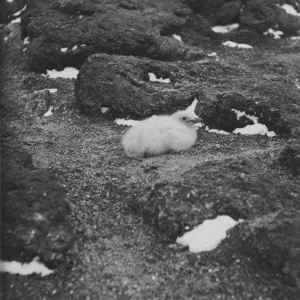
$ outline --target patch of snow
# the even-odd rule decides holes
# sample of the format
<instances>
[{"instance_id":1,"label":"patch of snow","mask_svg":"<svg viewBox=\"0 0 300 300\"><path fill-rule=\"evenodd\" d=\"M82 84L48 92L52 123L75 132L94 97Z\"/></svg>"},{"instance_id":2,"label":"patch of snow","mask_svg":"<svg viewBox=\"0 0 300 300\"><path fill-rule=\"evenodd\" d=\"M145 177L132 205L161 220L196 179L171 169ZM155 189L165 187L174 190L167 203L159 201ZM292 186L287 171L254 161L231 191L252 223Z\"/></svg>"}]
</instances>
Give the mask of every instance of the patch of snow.
<instances>
[{"instance_id":1,"label":"patch of snow","mask_svg":"<svg viewBox=\"0 0 300 300\"><path fill-rule=\"evenodd\" d=\"M86 47L86 44L82 44L79 46L83 47Z\"/></svg>"},{"instance_id":2,"label":"patch of snow","mask_svg":"<svg viewBox=\"0 0 300 300\"><path fill-rule=\"evenodd\" d=\"M8 36L4 37L4 42L7 42L8 38Z\"/></svg>"},{"instance_id":3,"label":"patch of snow","mask_svg":"<svg viewBox=\"0 0 300 300\"><path fill-rule=\"evenodd\" d=\"M30 38L28 36L24 39L23 44L24 45L26 45L30 43Z\"/></svg>"},{"instance_id":4,"label":"patch of snow","mask_svg":"<svg viewBox=\"0 0 300 300\"><path fill-rule=\"evenodd\" d=\"M182 42L182 39L179 35L173 34L173 38L181 42Z\"/></svg>"},{"instance_id":5,"label":"patch of snow","mask_svg":"<svg viewBox=\"0 0 300 300\"><path fill-rule=\"evenodd\" d=\"M230 217L225 215L223 215L211 220L206 220L201 224L192 230L185 233L182 237L178 237L175 242L183 246L188 246L190 252L197 253L206 251L210 251L214 249L219 245L222 240L226 238L226 234L227 230L233 227L243 220L236 221Z\"/></svg>"},{"instance_id":6,"label":"patch of snow","mask_svg":"<svg viewBox=\"0 0 300 300\"><path fill-rule=\"evenodd\" d=\"M63 48L62 46L61 51L61 52L65 53L68 49L68 47Z\"/></svg>"},{"instance_id":7,"label":"patch of snow","mask_svg":"<svg viewBox=\"0 0 300 300\"><path fill-rule=\"evenodd\" d=\"M211 52L213 53L209 53L206 55L210 57L217 56L217 53L215 52Z\"/></svg>"},{"instance_id":8,"label":"patch of snow","mask_svg":"<svg viewBox=\"0 0 300 300\"><path fill-rule=\"evenodd\" d=\"M27 49L28 48L25 48L21 51L25 52Z\"/></svg>"},{"instance_id":9,"label":"patch of snow","mask_svg":"<svg viewBox=\"0 0 300 300\"><path fill-rule=\"evenodd\" d=\"M4 261L0 261L0 272L7 272L11 274L26 275L30 275L34 273L39 274L43 277L48 275L54 272L54 271L49 269L43 264L39 262L38 263L38 258L35 258L32 262L23 264L19 262L14 261L8 262Z\"/></svg>"},{"instance_id":10,"label":"patch of snow","mask_svg":"<svg viewBox=\"0 0 300 300\"><path fill-rule=\"evenodd\" d=\"M238 110L233 109L231 110L237 114L237 118L239 121L240 117L244 116L251 120L255 124L251 125L248 125L243 128L236 128L233 132L234 134L238 134L239 133L245 135L256 135L254 134L267 135L268 137L272 137L276 135L274 131L269 131L266 125L258 123L258 117L252 116L247 115L245 112L238 111Z\"/></svg>"},{"instance_id":11,"label":"patch of snow","mask_svg":"<svg viewBox=\"0 0 300 300\"><path fill-rule=\"evenodd\" d=\"M6 0L7 3L11 3L15 0Z\"/></svg>"},{"instance_id":12,"label":"patch of snow","mask_svg":"<svg viewBox=\"0 0 300 300\"><path fill-rule=\"evenodd\" d=\"M238 28L239 26L239 24L237 23L232 23L234 24L230 24L222 26L221 25L212 27L212 30L217 33L227 33Z\"/></svg>"},{"instance_id":13,"label":"patch of snow","mask_svg":"<svg viewBox=\"0 0 300 300\"><path fill-rule=\"evenodd\" d=\"M286 12L286 13L297 16L300 16L300 12L299 14L292 5L286 4L281 5L281 6L277 4L277 6L285 10Z\"/></svg>"},{"instance_id":14,"label":"patch of snow","mask_svg":"<svg viewBox=\"0 0 300 300\"><path fill-rule=\"evenodd\" d=\"M262 33L265 35L270 35L274 37L274 39L280 39L281 37L282 34L283 36L283 32L281 31L276 31L271 28L270 28L265 32Z\"/></svg>"},{"instance_id":15,"label":"patch of snow","mask_svg":"<svg viewBox=\"0 0 300 300\"><path fill-rule=\"evenodd\" d=\"M115 122L117 125L130 126L134 126L140 122L140 121L128 119L127 120L125 119L116 119Z\"/></svg>"},{"instance_id":16,"label":"patch of snow","mask_svg":"<svg viewBox=\"0 0 300 300\"><path fill-rule=\"evenodd\" d=\"M72 46L72 50L75 51L77 49L77 45L76 44L73 48Z\"/></svg>"},{"instance_id":17,"label":"patch of snow","mask_svg":"<svg viewBox=\"0 0 300 300\"><path fill-rule=\"evenodd\" d=\"M52 92L52 94L57 92L57 88L47 88L43 90L48 90L51 94Z\"/></svg>"},{"instance_id":18,"label":"patch of snow","mask_svg":"<svg viewBox=\"0 0 300 300\"><path fill-rule=\"evenodd\" d=\"M55 69L51 70L47 70L46 69L47 73L45 76L43 73L43 76L51 78L65 78L76 79L79 72L79 70L72 67L66 67L64 70L60 71L55 70Z\"/></svg>"},{"instance_id":19,"label":"patch of snow","mask_svg":"<svg viewBox=\"0 0 300 300\"><path fill-rule=\"evenodd\" d=\"M206 129L204 129L211 133L215 133L219 134L228 135L231 133L229 132L227 132L222 130L214 129L209 129L207 126Z\"/></svg>"},{"instance_id":20,"label":"patch of snow","mask_svg":"<svg viewBox=\"0 0 300 300\"><path fill-rule=\"evenodd\" d=\"M20 10L13 14L11 15L14 16L18 16L22 13L21 12L26 10L27 6L25 3L25 6Z\"/></svg>"},{"instance_id":21,"label":"patch of snow","mask_svg":"<svg viewBox=\"0 0 300 300\"><path fill-rule=\"evenodd\" d=\"M50 106L49 110L42 116L46 117L51 116L53 113L53 106Z\"/></svg>"},{"instance_id":22,"label":"patch of snow","mask_svg":"<svg viewBox=\"0 0 300 300\"><path fill-rule=\"evenodd\" d=\"M157 82L165 83L169 83L171 82L169 78L164 79L162 78L157 78L155 74L153 73L149 73L148 72L150 81Z\"/></svg>"},{"instance_id":23,"label":"patch of snow","mask_svg":"<svg viewBox=\"0 0 300 300\"><path fill-rule=\"evenodd\" d=\"M289 39L293 40L299 40L300 38L300 36L294 36Z\"/></svg>"},{"instance_id":24,"label":"patch of snow","mask_svg":"<svg viewBox=\"0 0 300 300\"><path fill-rule=\"evenodd\" d=\"M221 43L225 46L237 48L249 49L253 48L253 47L247 44L239 44L231 41L228 41Z\"/></svg>"},{"instance_id":25,"label":"patch of snow","mask_svg":"<svg viewBox=\"0 0 300 300\"><path fill-rule=\"evenodd\" d=\"M81 15L80 14L79 19L82 19L84 17Z\"/></svg>"},{"instance_id":26,"label":"patch of snow","mask_svg":"<svg viewBox=\"0 0 300 300\"><path fill-rule=\"evenodd\" d=\"M103 114L108 113L110 109L107 107L101 107L101 111Z\"/></svg>"},{"instance_id":27,"label":"patch of snow","mask_svg":"<svg viewBox=\"0 0 300 300\"><path fill-rule=\"evenodd\" d=\"M21 18L20 17L18 18L14 19L10 22L13 24L16 23L20 23L21 22Z\"/></svg>"}]
</instances>

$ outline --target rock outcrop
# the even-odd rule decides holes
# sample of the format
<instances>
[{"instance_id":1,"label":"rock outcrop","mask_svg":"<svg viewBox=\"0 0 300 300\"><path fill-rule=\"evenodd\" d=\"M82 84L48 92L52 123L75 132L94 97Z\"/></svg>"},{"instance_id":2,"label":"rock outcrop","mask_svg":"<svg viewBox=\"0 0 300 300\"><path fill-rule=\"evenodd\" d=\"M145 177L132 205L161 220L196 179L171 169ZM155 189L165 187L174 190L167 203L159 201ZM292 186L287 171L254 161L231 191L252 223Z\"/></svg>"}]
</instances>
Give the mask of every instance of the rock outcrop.
<instances>
[{"instance_id":1,"label":"rock outcrop","mask_svg":"<svg viewBox=\"0 0 300 300\"><path fill-rule=\"evenodd\" d=\"M250 160L244 159L229 159L221 162L217 161L208 162L195 167L186 172L182 176L182 180L178 182L164 182L158 183L146 190L143 195L139 195L136 197L129 197L130 205L140 213L142 214L146 221L151 223L155 227L159 237L164 241L175 241L176 237L181 236L186 230L187 226L190 229L207 219L215 217L219 215L228 215L235 219L252 219L269 213L273 213L281 209L300 209L300 187L282 179L270 173Z\"/></svg>"},{"instance_id":2,"label":"rock outcrop","mask_svg":"<svg viewBox=\"0 0 300 300\"><path fill-rule=\"evenodd\" d=\"M3 134L2 148L1 183L1 206L2 214L1 218L2 226L1 256L2 260L10 261L13 260L24 262L28 262L37 256L49 267L57 267L59 263L65 260L66 255L72 246L75 238L74 233L68 223L67 219L70 212L69 206L65 200L65 191L56 178L46 170L34 168L32 161L31 156L27 154L13 138L7 130Z\"/></svg>"}]
</instances>

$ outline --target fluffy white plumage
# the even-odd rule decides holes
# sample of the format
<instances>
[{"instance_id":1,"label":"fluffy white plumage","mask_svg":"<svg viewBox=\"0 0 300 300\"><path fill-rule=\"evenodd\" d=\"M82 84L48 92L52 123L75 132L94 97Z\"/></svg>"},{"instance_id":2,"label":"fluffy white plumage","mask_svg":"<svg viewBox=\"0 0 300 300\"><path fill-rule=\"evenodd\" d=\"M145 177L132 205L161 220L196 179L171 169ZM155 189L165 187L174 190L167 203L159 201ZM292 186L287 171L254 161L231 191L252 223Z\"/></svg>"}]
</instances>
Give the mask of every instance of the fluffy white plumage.
<instances>
[{"instance_id":1,"label":"fluffy white plumage","mask_svg":"<svg viewBox=\"0 0 300 300\"><path fill-rule=\"evenodd\" d=\"M193 126L195 123L200 121L199 117L194 112L197 101L195 100L191 106L186 110L177 112L170 116L156 116L146 119L129 129L122 139L122 143L126 153L128 156L137 158L151 156L159 155L171 152L178 152L184 150L186 150L195 144L197 137L197 133Z\"/></svg>"}]
</instances>

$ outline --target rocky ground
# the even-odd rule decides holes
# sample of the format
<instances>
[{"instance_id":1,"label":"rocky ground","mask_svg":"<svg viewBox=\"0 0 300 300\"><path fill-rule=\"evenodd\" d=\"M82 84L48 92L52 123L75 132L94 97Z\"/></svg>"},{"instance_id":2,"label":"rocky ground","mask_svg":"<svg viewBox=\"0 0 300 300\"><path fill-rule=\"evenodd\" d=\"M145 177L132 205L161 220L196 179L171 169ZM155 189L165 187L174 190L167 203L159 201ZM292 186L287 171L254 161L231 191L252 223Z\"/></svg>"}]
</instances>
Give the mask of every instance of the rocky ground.
<instances>
[{"instance_id":1,"label":"rocky ground","mask_svg":"<svg viewBox=\"0 0 300 300\"><path fill-rule=\"evenodd\" d=\"M291 40L291 36L299 35L300 18L286 13L279 7L284 1L237 0L231 1L122 1L16 1L0 3L1 37L1 219L2 226L1 259L29 262L36 257L55 273L44 277L1 274L1 298L8 299L224 299L298 300L300 293L300 70L300 40ZM197 144L185 152L137 160L126 157L119 140L127 129L114 123L116 117L144 118L153 114L170 113L188 106L196 96L199 100L196 111L208 127L231 132L250 123L248 118L237 119L233 108L257 117L277 135L272 138L260 135L222 135L199 129ZM244 221L229 231L226 239L213 251L194 254L174 243L178 235L208 219L225 214ZM42 76L46 69L62 69L69 66L81 69L77 79L53 79ZM216 34L210 26L234 22L241 24L238 29L226 34ZM222 42L227 40L253 45L249 50L224 47ZM262 33L271 28L283 31L283 38L276 40ZM148 72L171 80L170 84L150 82ZM22 7L26 4L26 10L21 13L21 23L8 23ZM298 9L300 2L295 0L285 2ZM44 117L50 106L54 107L53 115ZM181 35L183 42L173 39L173 34ZM109 108L108 115L101 112L103 107ZM44 89L57 88L56 94ZM29 37L29 44L24 44L25 37ZM216 51L217 56L207 56Z\"/></svg>"}]
</instances>

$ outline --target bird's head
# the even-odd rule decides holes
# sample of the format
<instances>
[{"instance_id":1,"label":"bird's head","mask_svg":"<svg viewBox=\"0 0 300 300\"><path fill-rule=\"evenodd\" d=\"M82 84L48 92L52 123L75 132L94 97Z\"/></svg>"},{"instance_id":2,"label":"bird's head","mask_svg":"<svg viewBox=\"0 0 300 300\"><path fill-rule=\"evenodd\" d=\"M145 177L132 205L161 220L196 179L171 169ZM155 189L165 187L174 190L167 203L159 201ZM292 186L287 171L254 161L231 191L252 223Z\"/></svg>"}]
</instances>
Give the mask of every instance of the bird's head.
<instances>
[{"instance_id":1,"label":"bird's head","mask_svg":"<svg viewBox=\"0 0 300 300\"><path fill-rule=\"evenodd\" d=\"M202 119L197 116L194 112L195 111L189 110L182 110L184 111L179 111L173 114L172 113L172 117L180 121L185 123L186 124L190 127L192 127L197 123L203 122Z\"/></svg>"}]
</instances>

